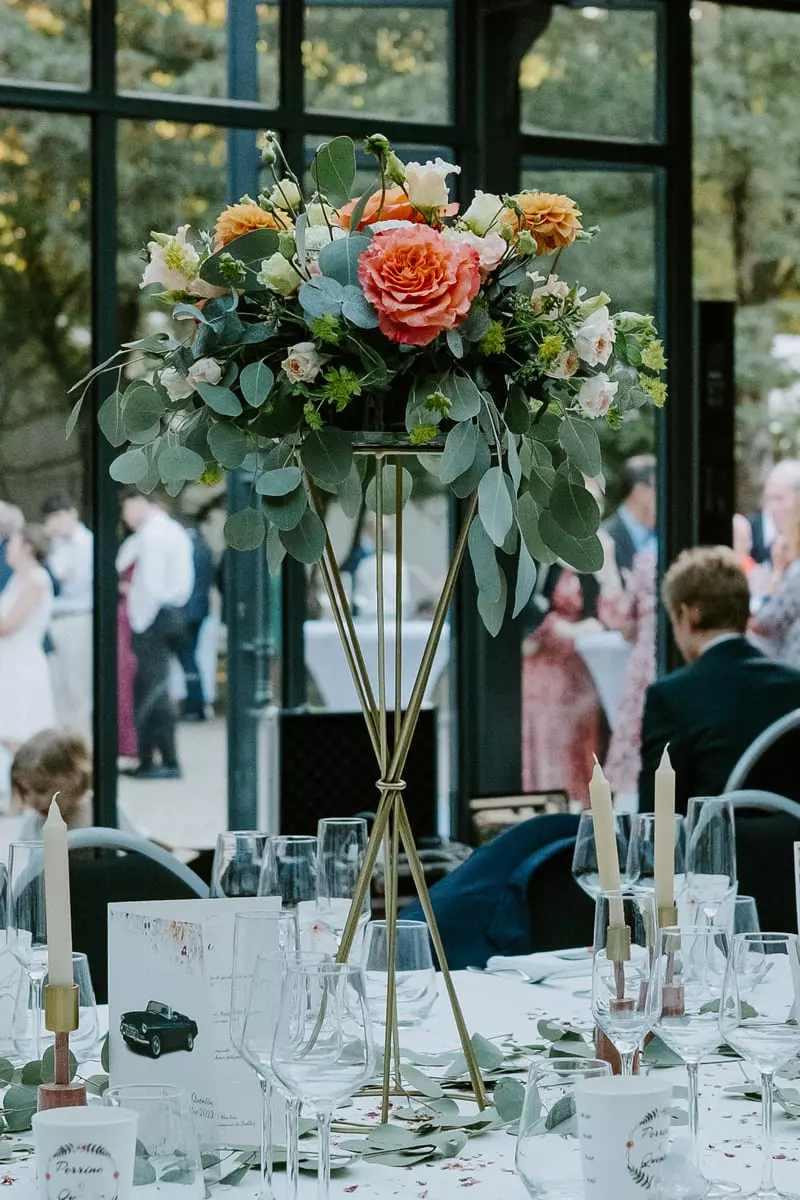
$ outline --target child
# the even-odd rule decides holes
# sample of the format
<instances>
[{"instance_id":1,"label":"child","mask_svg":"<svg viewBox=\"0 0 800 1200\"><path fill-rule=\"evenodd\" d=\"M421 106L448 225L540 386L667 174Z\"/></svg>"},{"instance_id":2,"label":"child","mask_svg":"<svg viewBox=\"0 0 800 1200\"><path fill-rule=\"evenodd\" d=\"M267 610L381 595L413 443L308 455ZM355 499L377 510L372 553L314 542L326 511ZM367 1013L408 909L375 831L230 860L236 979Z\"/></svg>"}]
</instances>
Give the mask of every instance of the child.
<instances>
[{"instance_id":1,"label":"child","mask_svg":"<svg viewBox=\"0 0 800 1200\"><path fill-rule=\"evenodd\" d=\"M38 840L53 797L57 793L61 813L69 829L84 828L92 825L91 787L92 783L92 762L90 750L81 736L67 730L49 729L36 734L22 745L14 757L10 774L12 796L21 804L24 811L19 829L14 840L21 841Z\"/></svg>"}]
</instances>

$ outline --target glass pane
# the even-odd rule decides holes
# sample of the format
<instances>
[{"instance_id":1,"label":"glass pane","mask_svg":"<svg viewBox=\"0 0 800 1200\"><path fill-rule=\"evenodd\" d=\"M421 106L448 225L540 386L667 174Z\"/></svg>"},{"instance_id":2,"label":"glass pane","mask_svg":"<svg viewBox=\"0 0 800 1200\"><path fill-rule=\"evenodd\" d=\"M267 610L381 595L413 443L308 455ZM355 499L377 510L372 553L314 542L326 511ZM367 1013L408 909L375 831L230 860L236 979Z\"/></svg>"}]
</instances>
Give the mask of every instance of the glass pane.
<instances>
[{"instance_id":1,"label":"glass pane","mask_svg":"<svg viewBox=\"0 0 800 1200\"><path fill-rule=\"evenodd\" d=\"M604 567L595 575L579 575L562 563L540 568L533 599L523 615L522 699L523 719L523 791L530 792L564 789L573 804L586 804L594 753L601 759L617 798L635 796L638 786L640 730L645 688L654 678L656 582L654 419L649 410L626 414L620 429L612 433L602 421L595 424L602 442L605 488L595 492L603 517ZM650 173L542 170L529 163L523 174L522 186L569 194L582 208L584 225L601 227L596 240L566 250L559 263L558 274L570 281L578 279L592 294L604 289L612 296L612 309L652 312L656 293L654 185Z\"/></svg>"},{"instance_id":2,"label":"glass pane","mask_svg":"<svg viewBox=\"0 0 800 1200\"><path fill-rule=\"evenodd\" d=\"M794 268L798 253L797 206L800 189L800 164L796 155L795 126L800 106L800 81L795 70L800 48L800 15L700 2L693 7L694 62L695 286L699 298L736 301L736 508L752 517L752 530L739 520L740 548L760 561L768 560L777 537L779 555L793 519L797 484L785 478L764 495L764 486L775 463L800 456L800 360L797 349L800 326L800 298ZM769 581L761 572L751 573L755 609Z\"/></svg>"},{"instance_id":3,"label":"glass pane","mask_svg":"<svg viewBox=\"0 0 800 1200\"><path fill-rule=\"evenodd\" d=\"M175 620L139 615L133 598L142 540L130 538L142 513L123 508L120 555L117 565L122 587L119 612L119 745L121 766L170 764L170 730L174 731L182 779L144 779L122 774L119 781L120 807L146 827L149 835L171 846L210 848L227 822L227 741L225 719L225 631L221 618L221 599L216 584L226 500L224 485L211 488L189 487L175 499L153 492L163 526L163 512L185 527L184 536L170 526L158 536L192 538L196 582L190 599ZM176 226L190 220L193 232L211 227L225 200L227 150L225 132L211 126L121 122L119 156L119 300L120 342L168 328L184 339L191 334L183 324L170 322L169 310L139 290L143 264L140 250L151 229L174 232ZM153 676L153 657L162 669L166 658L169 707L158 706L149 725L145 718L148 702L161 680ZM141 359L127 369L131 375L147 375L153 364Z\"/></svg>"},{"instance_id":4,"label":"glass pane","mask_svg":"<svg viewBox=\"0 0 800 1200\"><path fill-rule=\"evenodd\" d=\"M8 540L23 520L41 531L44 524L59 540L51 542L48 564L54 572L52 580L32 578L46 590L24 625L37 635L32 641L0 638L0 671L5 699L0 701L0 795L9 792L10 750L45 730L64 724L91 738L92 538L85 526L78 529L78 516L91 528L92 416L87 407L71 440L65 439L65 422L75 399L66 392L89 368L91 341L89 259L89 119L4 110L0 117L0 230L0 360L3 364L0 426L0 612L7 613L16 595L30 586L31 542L21 547ZM53 606L52 636L46 637L53 590L61 591ZM28 837L36 837L31 810L25 816ZM58 492L71 497L54 505L47 503ZM45 517L45 507L56 511Z\"/></svg>"},{"instance_id":5,"label":"glass pane","mask_svg":"<svg viewBox=\"0 0 800 1200\"><path fill-rule=\"evenodd\" d=\"M248 47L255 42L258 58L252 62L253 76L247 99L259 99L271 108L277 104L279 87L277 61L279 9L278 4L231 5L229 12L227 0L175 0L167 5L157 0L120 0L118 22L118 85L120 90L224 98L228 91L228 39L236 36L236 45ZM235 20L241 27L241 35L232 25ZM242 63L239 72L240 81L245 70Z\"/></svg>"},{"instance_id":6,"label":"glass pane","mask_svg":"<svg viewBox=\"0 0 800 1200\"><path fill-rule=\"evenodd\" d=\"M60 83L81 87L88 86L90 78L89 4L81 0L0 0L0 76L14 81Z\"/></svg>"},{"instance_id":7,"label":"glass pane","mask_svg":"<svg viewBox=\"0 0 800 1200\"><path fill-rule=\"evenodd\" d=\"M570 8L555 7L545 32L534 42L521 61L520 72L522 128L525 132L623 138L645 142L655 139L655 94L657 55L657 24L655 11L625 8L611 11L601 5Z\"/></svg>"},{"instance_id":8,"label":"glass pane","mask_svg":"<svg viewBox=\"0 0 800 1200\"><path fill-rule=\"evenodd\" d=\"M361 5L311 2L306 4L303 55L306 105L309 110L342 114L351 111L369 117L386 117L399 120L445 122L450 116L450 5L428 6Z\"/></svg>"}]
</instances>

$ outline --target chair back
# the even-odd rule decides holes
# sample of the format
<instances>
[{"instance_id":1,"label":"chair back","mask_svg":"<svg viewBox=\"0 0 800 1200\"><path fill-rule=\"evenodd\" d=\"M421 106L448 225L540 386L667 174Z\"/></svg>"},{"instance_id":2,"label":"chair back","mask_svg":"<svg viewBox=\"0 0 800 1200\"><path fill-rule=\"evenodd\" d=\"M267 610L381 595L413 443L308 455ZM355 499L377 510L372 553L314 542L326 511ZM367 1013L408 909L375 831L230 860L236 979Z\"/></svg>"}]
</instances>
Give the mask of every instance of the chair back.
<instances>
[{"instance_id":1,"label":"chair back","mask_svg":"<svg viewBox=\"0 0 800 1200\"><path fill-rule=\"evenodd\" d=\"M800 805L783 797L742 791L734 794L738 879L738 893L755 897L762 930L794 930L797 926L793 843L800 840Z\"/></svg>"},{"instance_id":2,"label":"chair back","mask_svg":"<svg viewBox=\"0 0 800 1200\"><path fill-rule=\"evenodd\" d=\"M746 789L756 789L775 793L790 799L800 801L800 777L795 766L800 755L800 709L795 709L770 725L751 744L741 757L731 773L725 787L725 793Z\"/></svg>"}]
</instances>

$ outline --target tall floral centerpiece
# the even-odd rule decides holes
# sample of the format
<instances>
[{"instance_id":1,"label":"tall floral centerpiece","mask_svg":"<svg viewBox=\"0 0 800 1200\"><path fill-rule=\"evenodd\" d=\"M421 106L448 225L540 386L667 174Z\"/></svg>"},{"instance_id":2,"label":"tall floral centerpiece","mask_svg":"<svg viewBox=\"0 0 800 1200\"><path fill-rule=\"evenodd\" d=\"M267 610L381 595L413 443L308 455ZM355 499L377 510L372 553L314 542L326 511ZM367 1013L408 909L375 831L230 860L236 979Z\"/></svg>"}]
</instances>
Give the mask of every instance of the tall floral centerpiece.
<instances>
[{"instance_id":1,"label":"tall floral centerpiece","mask_svg":"<svg viewBox=\"0 0 800 1200\"><path fill-rule=\"evenodd\" d=\"M449 181L460 169L444 161L403 164L382 135L368 137L363 148L376 162L376 179L355 199L356 153L351 139L339 136L316 151L308 197L270 132L263 139L262 159L273 181L255 200L246 195L219 214L213 231L153 233L141 286L158 293L187 331L183 338L161 333L128 344L86 379L69 423L74 426L85 393L98 372L116 371L117 387L99 409L100 428L121 453L110 467L113 479L149 492L161 484L173 496L189 481L216 482L223 471L241 468L253 477L250 504L229 516L224 531L231 547L252 550L265 543L270 569L276 571L285 555L319 565L378 763L380 799L361 881L340 950L347 957L380 845L385 838L389 957L393 962L399 846L404 846L444 974L478 1104L486 1103L483 1081L450 976L406 811L402 773L460 565L469 552L477 584L480 615L491 635L526 606L536 581L536 564L564 560L581 572L602 566L598 504L585 483L602 471L597 422L617 428L634 409L665 401L663 348L651 317L629 312L611 313L607 294L589 295L557 274L561 254L592 236L574 199L537 190L502 196L478 191L464 209L451 200ZM403 509L413 489L407 455L424 455L427 468L464 503L464 516L409 704L401 708ZM378 621L378 688L373 690L324 520L323 492L336 497L346 514L355 516L364 501L377 515L377 612L384 613L383 522L390 513L396 522L395 696L387 696L384 621ZM392 1080L401 1085L393 974L389 972L382 1114L387 1117ZM395 709L394 737L387 736L387 710Z\"/></svg>"}]
</instances>

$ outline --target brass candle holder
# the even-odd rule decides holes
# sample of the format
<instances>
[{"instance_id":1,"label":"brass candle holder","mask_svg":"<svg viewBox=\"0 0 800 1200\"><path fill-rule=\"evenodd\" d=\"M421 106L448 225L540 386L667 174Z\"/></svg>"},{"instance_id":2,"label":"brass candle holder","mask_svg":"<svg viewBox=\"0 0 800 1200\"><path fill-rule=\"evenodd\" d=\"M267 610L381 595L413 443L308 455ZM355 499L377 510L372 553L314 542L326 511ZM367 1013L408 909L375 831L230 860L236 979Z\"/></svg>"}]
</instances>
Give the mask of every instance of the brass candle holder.
<instances>
[{"instance_id":1,"label":"brass candle holder","mask_svg":"<svg viewBox=\"0 0 800 1200\"><path fill-rule=\"evenodd\" d=\"M38 1089L38 1107L40 1111L69 1106L83 1106L87 1104L86 1090L83 1083L70 1080L69 1053L69 1035L79 1027L79 989L77 985L65 985L47 984L44 989L44 1015L46 1028L55 1034L54 1061L54 1082L41 1084Z\"/></svg>"}]
</instances>

